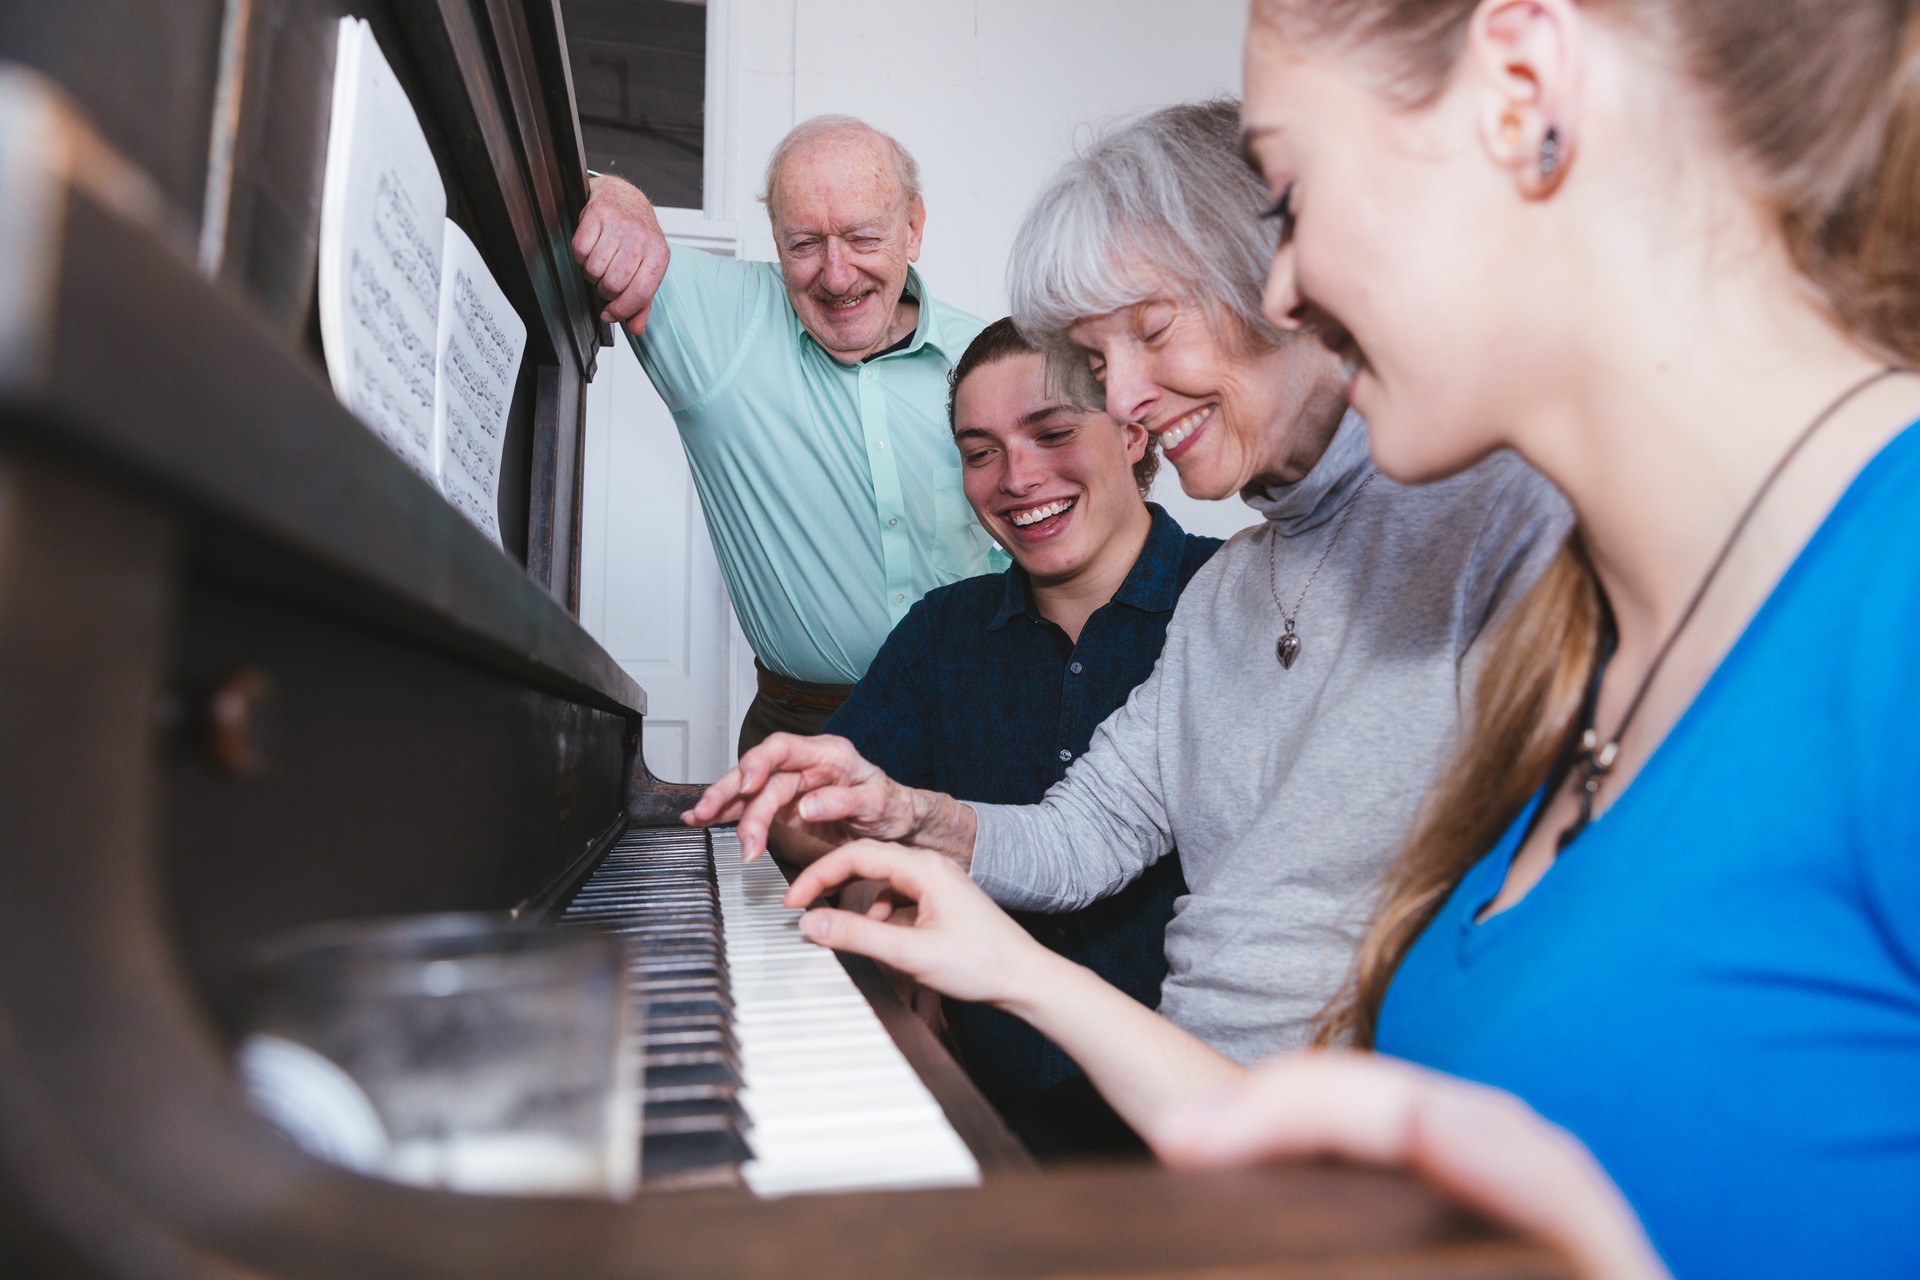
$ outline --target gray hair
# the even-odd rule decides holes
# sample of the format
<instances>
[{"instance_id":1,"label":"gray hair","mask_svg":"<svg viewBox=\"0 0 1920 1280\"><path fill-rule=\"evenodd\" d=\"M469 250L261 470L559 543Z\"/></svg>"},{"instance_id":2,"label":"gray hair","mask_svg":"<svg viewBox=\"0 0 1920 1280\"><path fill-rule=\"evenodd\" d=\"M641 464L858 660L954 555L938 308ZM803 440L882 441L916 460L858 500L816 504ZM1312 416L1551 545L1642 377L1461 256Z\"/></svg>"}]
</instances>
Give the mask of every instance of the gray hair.
<instances>
[{"instance_id":1,"label":"gray hair","mask_svg":"<svg viewBox=\"0 0 1920 1280\"><path fill-rule=\"evenodd\" d=\"M1238 101L1222 97L1162 109L1105 133L1059 170L1025 215L1009 257L1008 288L1014 320L1023 333L1046 352L1057 375L1084 364L1064 335L1073 323L1139 303L1167 289L1207 311L1210 322L1228 316L1258 344L1279 346L1289 338L1261 315L1261 294L1277 248L1279 227L1260 215L1271 202L1264 185L1242 156Z\"/></svg>"},{"instance_id":2,"label":"gray hair","mask_svg":"<svg viewBox=\"0 0 1920 1280\"><path fill-rule=\"evenodd\" d=\"M836 137L865 135L883 143L889 152L899 184L909 206L921 197L918 163L897 139L852 116L837 114L816 115L798 124L777 144L767 164L762 191L758 199L771 210L773 195L781 172L792 156L813 143Z\"/></svg>"}]
</instances>

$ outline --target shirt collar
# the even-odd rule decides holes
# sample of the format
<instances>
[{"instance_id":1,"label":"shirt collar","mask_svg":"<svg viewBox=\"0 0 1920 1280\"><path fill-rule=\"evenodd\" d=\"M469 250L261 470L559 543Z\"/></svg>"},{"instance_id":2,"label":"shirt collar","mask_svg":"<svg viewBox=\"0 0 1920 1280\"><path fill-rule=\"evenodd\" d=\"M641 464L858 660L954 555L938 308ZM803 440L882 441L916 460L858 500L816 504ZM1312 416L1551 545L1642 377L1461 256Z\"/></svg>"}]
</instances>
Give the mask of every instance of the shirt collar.
<instances>
[{"instance_id":1,"label":"shirt collar","mask_svg":"<svg viewBox=\"0 0 1920 1280\"><path fill-rule=\"evenodd\" d=\"M1152 521L1147 540L1132 569L1113 599L1148 612L1171 612L1177 604L1181 591L1180 572L1184 557L1186 534L1174 518L1156 503L1148 503Z\"/></svg>"},{"instance_id":2,"label":"shirt collar","mask_svg":"<svg viewBox=\"0 0 1920 1280\"><path fill-rule=\"evenodd\" d=\"M1155 503L1147 503L1152 522L1143 549L1112 600L1148 612L1172 612L1178 601L1180 593L1180 572L1185 550L1185 532L1168 512ZM1041 616L1033 604L1030 582L1024 570L1016 562L1003 573L1005 584L1002 603L987 628L996 631L1021 613L1037 619Z\"/></svg>"},{"instance_id":3,"label":"shirt collar","mask_svg":"<svg viewBox=\"0 0 1920 1280\"><path fill-rule=\"evenodd\" d=\"M1034 617L1039 616L1032 606L1029 581L1024 570L1016 563L1009 566L1003 573L1004 584L1002 604L988 625L988 631L999 630L1015 617L1024 614Z\"/></svg>"},{"instance_id":4,"label":"shirt collar","mask_svg":"<svg viewBox=\"0 0 1920 1280\"><path fill-rule=\"evenodd\" d=\"M952 364L956 355L948 349L932 300L916 268L909 266L903 293L912 295L917 302L918 312L915 330L908 345L891 356L911 356L925 346L933 347ZM875 356L876 361L891 357Z\"/></svg>"}]
</instances>

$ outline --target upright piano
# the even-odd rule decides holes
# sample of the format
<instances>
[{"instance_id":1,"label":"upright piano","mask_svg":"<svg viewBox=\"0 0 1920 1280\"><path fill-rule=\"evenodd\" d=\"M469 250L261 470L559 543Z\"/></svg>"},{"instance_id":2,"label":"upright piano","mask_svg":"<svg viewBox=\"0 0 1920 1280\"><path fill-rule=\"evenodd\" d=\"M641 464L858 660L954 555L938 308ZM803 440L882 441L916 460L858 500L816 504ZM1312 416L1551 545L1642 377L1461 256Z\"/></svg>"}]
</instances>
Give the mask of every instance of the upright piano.
<instances>
[{"instance_id":1,"label":"upright piano","mask_svg":"<svg viewBox=\"0 0 1920 1280\"><path fill-rule=\"evenodd\" d=\"M566 249L586 188L557 7L551 0L87 0L0 16L0 308L0 1237L5 1275L274 1277L779 1276L1562 1276L1561 1262L1398 1176L1326 1166L1192 1176L1143 1165L1036 1171L959 1070L866 965L846 964L852 981L980 1174L979 1186L780 1196L731 1176L766 1138L693 1105L655 1116L650 1187L628 1202L461 1196L380 1182L312 1158L248 1109L232 1065L242 955L264 935L317 920L477 908L543 919L591 915L593 880L687 836L675 821L689 791L651 778L642 760L646 695L575 622L582 392L606 335ZM333 33L347 12L367 18L423 117L458 220L529 325L528 349L510 417L497 548L336 402L320 361L313 291ZM716 875L739 877L722 837L694 837Z\"/></svg>"}]
</instances>

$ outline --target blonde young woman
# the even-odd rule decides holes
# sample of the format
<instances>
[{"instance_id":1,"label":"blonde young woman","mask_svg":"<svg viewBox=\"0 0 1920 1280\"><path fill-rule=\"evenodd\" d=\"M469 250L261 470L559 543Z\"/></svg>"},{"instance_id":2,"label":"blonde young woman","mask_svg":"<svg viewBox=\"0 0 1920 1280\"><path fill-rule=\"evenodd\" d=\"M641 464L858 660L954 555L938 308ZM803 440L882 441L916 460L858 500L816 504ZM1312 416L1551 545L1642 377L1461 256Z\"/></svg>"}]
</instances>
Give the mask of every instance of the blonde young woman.
<instances>
[{"instance_id":1,"label":"blonde young woman","mask_svg":"<svg viewBox=\"0 0 1920 1280\"><path fill-rule=\"evenodd\" d=\"M1256 5L1247 54L1249 147L1290 230L1269 283L1268 315L1317 330L1343 357L1381 469L1406 480L1449 474L1498 446L1511 445L1566 489L1579 515L1577 539L1507 625L1480 689L1472 729L1395 870L1335 1029L1363 1045L1511 1090L1593 1149L1678 1275L1920 1275L1920 797L1920 668L1908 654L1920 613L1920 385L1904 368L1920 359L1920 54L1908 3L1795 0L1266 0ZM982 949L960 960L937 940L977 906L953 873L927 857L861 844L834 853L795 885L800 902L855 869L920 890L916 929L819 912L808 928L1020 1010L1081 1059L1120 1109L1188 1159L1336 1147L1442 1166L1471 1144L1427 1126L1431 1098L1465 1088L1388 1062L1287 1059L1244 1078L1150 1020L1075 1005L1085 986ZM1507 1173L1448 1175L1567 1243L1597 1275L1653 1266L1574 1152L1524 1119L1487 1141L1559 1156L1580 1207L1561 1215ZM1228 1089L1199 1120L1177 1104L1213 1079Z\"/></svg>"}]
</instances>

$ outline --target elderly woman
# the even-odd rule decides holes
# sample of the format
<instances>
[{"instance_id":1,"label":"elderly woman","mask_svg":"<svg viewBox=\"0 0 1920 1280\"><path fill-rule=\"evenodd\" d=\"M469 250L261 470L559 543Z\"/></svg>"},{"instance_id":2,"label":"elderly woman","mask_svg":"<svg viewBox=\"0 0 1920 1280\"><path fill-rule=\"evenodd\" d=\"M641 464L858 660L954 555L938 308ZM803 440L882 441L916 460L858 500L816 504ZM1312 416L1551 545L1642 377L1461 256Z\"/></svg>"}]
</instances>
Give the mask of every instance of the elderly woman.
<instances>
[{"instance_id":1,"label":"elderly woman","mask_svg":"<svg viewBox=\"0 0 1920 1280\"><path fill-rule=\"evenodd\" d=\"M1243 1063L1307 1040L1312 1020L1343 981L1372 896L1455 732L1477 640L1559 546L1568 518L1558 493L1511 455L1498 455L1441 484L1415 489L1378 473L1369 461L1366 426L1346 408L1345 371L1324 345L1281 332L1260 315L1260 284L1285 225L1240 154L1236 105L1225 101L1165 109L1109 136L1056 176L1024 222L1009 269L1017 323L1070 374L1102 390L1111 416L1154 433L1188 494L1213 500L1238 494L1266 519L1230 541L1192 581L1174 614L1156 671L1096 733L1089 750L1037 806L971 805L893 784L835 738L771 738L710 789L688 821L740 821L743 844L756 853L775 817L826 827L829 837L872 836L938 850L1007 908L1072 911L1120 889L1177 846L1190 888L1168 929L1160 1013L1228 1058ZM984 935L977 969L1024 963L1040 974L1056 971L1012 926ZM963 998L1001 998L969 982L946 988L938 975L928 983Z\"/></svg>"}]
</instances>

